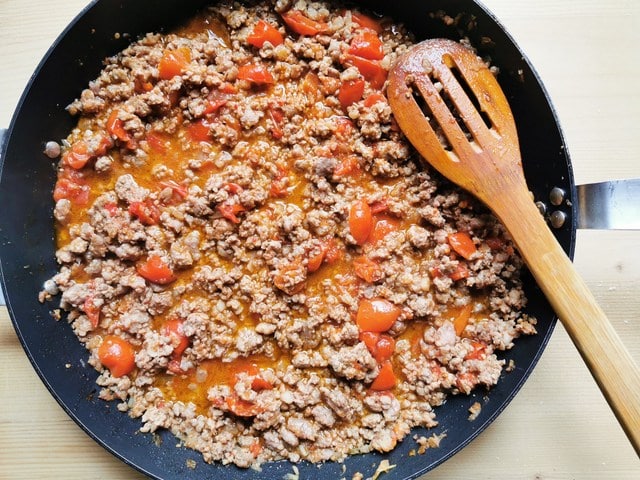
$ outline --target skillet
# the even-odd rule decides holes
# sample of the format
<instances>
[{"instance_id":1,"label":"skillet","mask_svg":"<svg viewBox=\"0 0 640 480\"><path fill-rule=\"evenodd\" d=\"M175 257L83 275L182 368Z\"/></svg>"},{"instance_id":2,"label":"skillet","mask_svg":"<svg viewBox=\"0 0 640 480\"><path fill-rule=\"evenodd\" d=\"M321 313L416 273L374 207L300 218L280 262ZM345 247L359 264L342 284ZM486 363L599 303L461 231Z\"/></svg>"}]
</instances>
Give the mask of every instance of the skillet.
<instances>
[{"instance_id":1,"label":"skillet","mask_svg":"<svg viewBox=\"0 0 640 480\"><path fill-rule=\"evenodd\" d=\"M175 441L169 434L162 434L162 444L158 447L151 436L138 434L139 422L117 411L114 405L96 399L95 372L84 364L87 354L66 324L52 321L50 311L55 304L40 305L36 299L43 282L55 272L51 192L55 179L54 165L42 156L42 145L46 140L63 138L76 122L63 109L100 70L102 59L124 48L130 39L113 37L115 32L128 32L133 39L138 33L171 28L194 13L205 1L125 2L102 0L91 5L70 25L46 56L24 94L7 134L0 185L0 201L4 207L0 221L0 254L2 258L3 285L10 314L26 352L43 381L70 416L94 438L126 462L155 478L176 478L186 476L193 478L280 478L291 470L291 464L284 462L265 465L261 474L229 467L200 465L199 454L175 447ZM480 6L470 1L432 1L428 3L402 0L391 6L382 2L368 2L367 6L405 22L418 38L441 36L457 38L464 34L501 68L500 82L508 97L518 125L526 175L535 198L545 200L553 187L562 188L571 200L577 197L570 163L553 110L537 77L516 46L494 18ZM385 478L414 478L433 468L463 447L498 415L519 389L537 361L551 333L555 320L552 312L531 278L525 277L525 284L530 303L527 311L539 319L539 335L521 339L515 349L504 356L516 362L516 370L504 376L491 392L479 391L474 397L453 397L436 412L441 426L425 434L447 432L447 437L439 447L422 456L408 457L408 451L416 445L407 440L389 455L352 456L345 463L347 471L343 473L341 464L299 465L302 478L350 477L357 470L369 476L383 457L398 466ZM576 207L564 204L561 208L569 218L556 233L565 250L572 256L576 226ZM440 9L455 17L460 14L460 29L429 17L428 13ZM476 401L483 403L482 413L474 423L466 421L468 407ZM186 459L194 459L199 463L194 471L186 467Z\"/></svg>"}]
</instances>

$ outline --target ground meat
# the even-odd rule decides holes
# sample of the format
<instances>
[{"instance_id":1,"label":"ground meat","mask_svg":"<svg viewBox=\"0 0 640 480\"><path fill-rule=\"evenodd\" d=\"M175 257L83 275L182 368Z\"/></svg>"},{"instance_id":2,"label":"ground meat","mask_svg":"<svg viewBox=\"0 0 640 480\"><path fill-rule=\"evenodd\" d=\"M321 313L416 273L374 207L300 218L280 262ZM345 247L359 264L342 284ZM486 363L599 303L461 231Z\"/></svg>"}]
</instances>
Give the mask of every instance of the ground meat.
<instances>
[{"instance_id":1,"label":"ground meat","mask_svg":"<svg viewBox=\"0 0 640 480\"><path fill-rule=\"evenodd\" d=\"M353 58L363 30L349 7L299 0L215 4L189 26L167 34L150 33L106 61L102 73L66 108L81 121L64 141L47 144L45 151L50 158L60 157L54 214L57 231L59 272L43 286L42 301L60 294L60 305L78 338L88 348L88 363L99 371L100 399L119 401L117 408L142 421L142 433L166 428L209 461L248 467L275 460L342 461L348 454L391 451L414 427L435 427L437 408L450 395L470 393L474 388L494 386L505 368L499 352L513 347L519 335L535 333L535 320L523 313L526 303L520 279L522 263L502 226L480 203L429 172L398 130L384 92L384 79L392 63L413 43L404 27L382 19L375 33L381 48L365 65ZM321 33L300 35L282 18L291 9L319 24ZM125 369L115 368L101 346L118 343ZM260 19L276 29L265 44L253 37ZM344 93L354 83L363 91L352 96Z\"/></svg>"}]
</instances>

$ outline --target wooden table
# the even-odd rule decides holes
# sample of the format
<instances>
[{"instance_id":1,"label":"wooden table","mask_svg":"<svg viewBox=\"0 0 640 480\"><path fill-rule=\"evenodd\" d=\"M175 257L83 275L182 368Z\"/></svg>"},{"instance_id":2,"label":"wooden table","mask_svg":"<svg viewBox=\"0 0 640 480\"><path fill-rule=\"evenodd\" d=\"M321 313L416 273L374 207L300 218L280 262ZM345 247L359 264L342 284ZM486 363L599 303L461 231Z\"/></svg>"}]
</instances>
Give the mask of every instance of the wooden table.
<instances>
[{"instance_id":1,"label":"wooden table","mask_svg":"<svg viewBox=\"0 0 640 480\"><path fill-rule=\"evenodd\" d=\"M640 90L637 83L640 76L640 3L636 0L537 0L485 0L529 57L544 80L559 115L571 154L578 184L618 178L640 177ZM426 479L570 479L619 480L640 478L640 463L564 330L558 325L541 360L528 382L499 419L458 455L422 478ZM13 479L106 479L139 478L143 477L95 444L64 414L37 377L22 350L4 307L0 307L0 478ZM579 231L575 263L636 360L640 363L640 232ZM64 26L83 8L87 0L0 0L0 57L3 67L0 77L0 126L6 127L20 95L37 63Z\"/></svg>"}]
</instances>

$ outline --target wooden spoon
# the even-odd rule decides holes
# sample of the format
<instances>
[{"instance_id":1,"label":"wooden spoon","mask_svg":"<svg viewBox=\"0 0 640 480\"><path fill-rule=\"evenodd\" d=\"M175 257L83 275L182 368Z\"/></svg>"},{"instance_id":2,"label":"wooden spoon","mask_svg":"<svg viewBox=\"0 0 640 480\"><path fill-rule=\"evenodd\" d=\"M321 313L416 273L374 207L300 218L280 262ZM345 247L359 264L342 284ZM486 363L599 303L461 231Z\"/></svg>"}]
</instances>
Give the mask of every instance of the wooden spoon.
<instances>
[{"instance_id":1,"label":"wooden spoon","mask_svg":"<svg viewBox=\"0 0 640 480\"><path fill-rule=\"evenodd\" d=\"M507 229L526 263L579 351L636 451L640 456L640 371L596 301L555 238L535 205L524 178L515 123L508 103L496 79L479 57L460 43L442 39L432 39L418 44L400 58L390 73L387 93L392 110L401 129L424 159L449 179L482 200L495 214Z\"/></svg>"}]
</instances>

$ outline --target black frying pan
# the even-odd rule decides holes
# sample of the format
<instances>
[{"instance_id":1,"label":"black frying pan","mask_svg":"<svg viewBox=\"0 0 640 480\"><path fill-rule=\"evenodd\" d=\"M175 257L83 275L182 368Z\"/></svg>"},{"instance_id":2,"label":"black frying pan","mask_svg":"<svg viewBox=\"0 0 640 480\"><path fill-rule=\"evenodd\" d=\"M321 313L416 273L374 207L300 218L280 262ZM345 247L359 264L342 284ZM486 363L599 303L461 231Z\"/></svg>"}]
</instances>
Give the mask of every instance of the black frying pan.
<instances>
[{"instance_id":1,"label":"black frying pan","mask_svg":"<svg viewBox=\"0 0 640 480\"><path fill-rule=\"evenodd\" d=\"M0 184L0 252L5 298L15 329L34 368L61 406L89 435L122 460L154 478L277 479L292 471L290 462L265 464L261 473L225 466L204 464L197 452L175 447L175 438L163 431L160 444L149 434L139 434L140 423L119 412L113 404L97 399L96 372L84 362L88 355L65 322L54 322L50 313L55 303L41 304L36 300L43 283L56 272L51 195L55 179L54 164L41 154L45 141L64 138L77 121L63 110L101 70L103 58L122 50L132 38L149 31L170 30L210 1L202 0L127 1L121 0L100 0L91 4L62 34L45 57L22 97L3 143ZM501 71L499 78L516 118L526 178L536 199L547 199L553 186L565 190L570 201L577 197L570 161L554 111L535 72L494 16L473 0L376 0L366 2L366 6L407 24L419 39L430 37L470 38L482 55L488 54ZM350 478L357 470L369 477L383 458L397 467L383 478L409 479L424 474L460 450L491 423L516 394L532 370L547 343L555 323L555 315L530 276L523 278L529 301L527 312L538 318L538 335L519 339L515 349L503 355L506 360L515 360L516 370L504 374L497 386L487 393L482 389L471 396L450 397L436 412L440 426L430 431L416 429L417 434L447 433L440 447L412 457L408 452L417 446L409 437L391 453L350 456L343 464L327 463L321 465L299 464L300 478ZM575 239L577 202L572 201L563 207L568 220L554 232L564 249L572 257ZM450 27L429 14L441 10L460 21ZM477 420L467 421L469 406L478 400L484 406ZM187 459L196 460L196 469L187 468ZM114 36L116 32L132 36Z\"/></svg>"}]
</instances>

